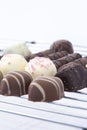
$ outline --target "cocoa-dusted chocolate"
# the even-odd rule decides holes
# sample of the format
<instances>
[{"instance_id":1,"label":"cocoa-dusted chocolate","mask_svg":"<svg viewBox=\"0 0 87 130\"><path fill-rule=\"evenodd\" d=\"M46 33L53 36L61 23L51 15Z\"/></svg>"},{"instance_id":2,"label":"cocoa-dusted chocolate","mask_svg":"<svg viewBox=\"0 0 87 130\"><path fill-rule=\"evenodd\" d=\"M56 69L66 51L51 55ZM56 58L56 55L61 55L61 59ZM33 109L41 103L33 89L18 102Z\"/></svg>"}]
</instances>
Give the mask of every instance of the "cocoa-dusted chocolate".
<instances>
[{"instance_id":1,"label":"cocoa-dusted chocolate","mask_svg":"<svg viewBox=\"0 0 87 130\"><path fill-rule=\"evenodd\" d=\"M31 83L28 90L28 100L34 101L35 103L35 101L50 102L52 101L61 99L64 95L64 87L63 83L61 79L57 77L53 77L41 76L43 77L39 77L31 82Z\"/></svg>"},{"instance_id":2,"label":"cocoa-dusted chocolate","mask_svg":"<svg viewBox=\"0 0 87 130\"><path fill-rule=\"evenodd\" d=\"M14 72L10 72L5 75L1 82L0 87L0 94L8 96L20 96L28 93L28 87L32 80L32 78L30 74L28 72L24 71L12 71Z\"/></svg>"},{"instance_id":3,"label":"cocoa-dusted chocolate","mask_svg":"<svg viewBox=\"0 0 87 130\"><path fill-rule=\"evenodd\" d=\"M62 52L57 52L49 54L46 56L52 60L55 60L65 56L68 55L68 52L64 51L60 51Z\"/></svg>"},{"instance_id":4,"label":"cocoa-dusted chocolate","mask_svg":"<svg viewBox=\"0 0 87 130\"><path fill-rule=\"evenodd\" d=\"M78 53L71 53L73 54L69 54L63 57L56 60L53 60L53 62L55 65L58 71L59 67L61 67L63 65L68 63L74 61L74 60L82 57L82 55Z\"/></svg>"},{"instance_id":5,"label":"cocoa-dusted chocolate","mask_svg":"<svg viewBox=\"0 0 87 130\"><path fill-rule=\"evenodd\" d=\"M81 64L77 64L77 63L72 62L67 64L66 64L59 68L59 69L56 75L54 76L58 77L63 81L64 85L64 90L67 91L74 91L74 92L83 88L87 87L87 71Z\"/></svg>"},{"instance_id":6,"label":"cocoa-dusted chocolate","mask_svg":"<svg viewBox=\"0 0 87 130\"><path fill-rule=\"evenodd\" d=\"M67 40L61 39L62 40L58 40L52 43L52 46L51 44L50 49L54 50L56 52L63 51L67 51L69 53L73 53L74 51L73 47L71 42Z\"/></svg>"}]
</instances>

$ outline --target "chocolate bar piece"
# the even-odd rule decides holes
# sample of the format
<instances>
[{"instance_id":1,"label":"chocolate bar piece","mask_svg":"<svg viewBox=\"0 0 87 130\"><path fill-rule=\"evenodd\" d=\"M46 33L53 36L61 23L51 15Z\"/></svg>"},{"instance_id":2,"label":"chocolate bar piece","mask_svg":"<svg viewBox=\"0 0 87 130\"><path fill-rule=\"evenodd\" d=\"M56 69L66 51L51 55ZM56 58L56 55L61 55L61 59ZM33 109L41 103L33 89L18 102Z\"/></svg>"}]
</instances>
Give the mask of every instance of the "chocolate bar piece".
<instances>
[{"instance_id":1,"label":"chocolate bar piece","mask_svg":"<svg viewBox=\"0 0 87 130\"><path fill-rule=\"evenodd\" d=\"M53 62L55 65L58 71L59 67L61 67L63 65L68 63L74 61L74 60L82 57L82 55L78 53L71 53L73 54L68 54L68 55L63 57L56 60L53 60Z\"/></svg>"},{"instance_id":2,"label":"chocolate bar piece","mask_svg":"<svg viewBox=\"0 0 87 130\"><path fill-rule=\"evenodd\" d=\"M68 55L68 52L64 51L60 51L62 52L57 52L49 54L50 55L46 56L52 60L55 60L65 56Z\"/></svg>"}]
</instances>

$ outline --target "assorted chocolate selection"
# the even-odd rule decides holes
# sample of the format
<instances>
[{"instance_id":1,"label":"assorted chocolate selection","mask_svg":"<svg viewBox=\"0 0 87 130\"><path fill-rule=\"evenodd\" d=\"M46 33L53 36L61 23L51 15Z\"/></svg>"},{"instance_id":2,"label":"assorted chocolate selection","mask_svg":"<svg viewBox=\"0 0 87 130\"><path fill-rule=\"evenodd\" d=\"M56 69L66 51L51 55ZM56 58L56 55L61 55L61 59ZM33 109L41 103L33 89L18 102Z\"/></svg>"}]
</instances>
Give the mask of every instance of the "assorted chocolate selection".
<instances>
[{"instance_id":1,"label":"assorted chocolate selection","mask_svg":"<svg viewBox=\"0 0 87 130\"><path fill-rule=\"evenodd\" d=\"M87 87L87 57L83 57L82 55L78 53L74 53L74 50L71 42L67 40L59 40L54 42L53 42L49 49L33 54L31 54L27 55L27 54L24 56L26 61L24 66L23 67L24 72L23 70L19 71L19 69L23 63L22 63L19 59L17 63L19 63L16 68L18 69L14 71L12 71L14 67L15 70L15 64L12 68L11 66L12 69L8 69L9 71L8 73L4 73L10 65L7 59L5 57L4 63L1 62L3 58L2 56L0 63L1 64L0 71L0 94L10 96L20 96L26 94L28 94L28 100L34 101L34 102L38 101L49 102L53 101L58 100L64 97L64 91L75 92L86 87ZM4 66L3 64L7 63L8 67L7 68L3 68ZM14 60L14 59L12 58L13 59L12 64ZM44 60L41 59L45 58L44 59ZM23 47L22 50L23 52Z\"/></svg>"}]
</instances>

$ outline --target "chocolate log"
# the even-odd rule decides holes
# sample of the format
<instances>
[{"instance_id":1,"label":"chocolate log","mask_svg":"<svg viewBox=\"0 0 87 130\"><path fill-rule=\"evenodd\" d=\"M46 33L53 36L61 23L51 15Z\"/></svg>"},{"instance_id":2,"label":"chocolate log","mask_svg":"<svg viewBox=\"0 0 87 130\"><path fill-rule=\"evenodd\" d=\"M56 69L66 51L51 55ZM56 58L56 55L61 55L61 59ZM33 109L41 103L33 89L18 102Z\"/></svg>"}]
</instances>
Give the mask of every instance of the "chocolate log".
<instances>
[{"instance_id":1,"label":"chocolate log","mask_svg":"<svg viewBox=\"0 0 87 130\"><path fill-rule=\"evenodd\" d=\"M49 54L50 55L46 56L52 60L55 60L65 56L68 55L68 52L64 51L60 51L62 52L57 52Z\"/></svg>"},{"instance_id":2,"label":"chocolate log","mask_svg":"<svg viewBox=\"0 0 87 130\"><path fill-rule=\"evenodd\" d=\"M61 67L63 65L68 63L74 61L74 60L79 58L82 57L79 53L71 53L73 54L68 54L68 55L56 60L53 60L53 62L55 65L58 71L59 67Z\"/></svg>"}]
</instances>

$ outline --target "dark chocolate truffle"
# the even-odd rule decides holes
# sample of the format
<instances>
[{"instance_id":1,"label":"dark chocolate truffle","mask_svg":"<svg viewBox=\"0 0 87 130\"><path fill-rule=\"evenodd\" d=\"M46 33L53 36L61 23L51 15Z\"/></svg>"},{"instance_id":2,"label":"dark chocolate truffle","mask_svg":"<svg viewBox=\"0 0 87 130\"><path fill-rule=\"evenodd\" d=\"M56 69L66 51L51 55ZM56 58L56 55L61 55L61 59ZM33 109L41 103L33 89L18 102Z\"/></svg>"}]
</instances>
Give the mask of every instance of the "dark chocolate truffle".
<instances>
[{"instance_id":1,"label":"dark chocolate truffle","mask_svg":"<svg viewBox=\"0 0 87 130\"><path fill-rule=\"evenodd\" d=\"M38 101L49 102L60 99L64 96L64 87L63 83L60 78L56 77L49 77L41 76L43 77L38 77L38 78L32 81L29 87L28 94L28 99L32 101Z\"/></svg>"},{"instance_id":2,"label":"dark chocolate truffle","mask_svg":"<svg viewBox=\"0 0 87 130\"><path fill-rule=\"evenodd\" d=\"M0 86L0 94L8 96L20 96L28 93L28 87L32 80L32 78L30 74L28 72L24 71L23 72L21 71L15 71L7 73L3 79L2 80Z\"/></svg>"},{"instance_id":3,"label":"dark chocolate truffle","mask_svg":"<svg viewBox=\"0 0 87 130\"><path fill-rule=\"evenodd\" d=\"M54 75L58 77L63 81L64 85L64 90L69 91L76 91L81 89L87 87L87 71L82 65L72 62L67 64L66 64L59 68L59 69L56 75Z\"/></svg>"},{"instance_id":4,"label":"dark chocolate truffle","mask_svg":"<svg viewBox=\"0 0 87 130\"><path fill-rule=\"evenodd\" d=\"M66 64L75 60L82 57L79 53L71 53L73 54L69 54L63 57L56 60L53 60L53 62L55 65L58 71L59 67L60 67L65 64Z\"/></svg>"},{"instance_id":5,"label":"dark chocolate truffle","mask_svg":"<svg viewBox=\"0 0 87 130\"><path fill-rule=\"evenodd\" d=\"M74 52L73 47L71 42L67 40L58 40L54 42L50 47L50 49L54 50L54 52L67 51L69 53L73 53Z\"/></svg>"}]
</instances>

